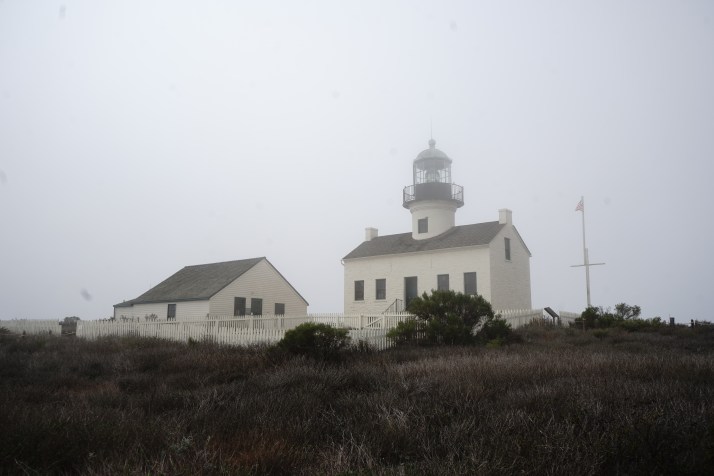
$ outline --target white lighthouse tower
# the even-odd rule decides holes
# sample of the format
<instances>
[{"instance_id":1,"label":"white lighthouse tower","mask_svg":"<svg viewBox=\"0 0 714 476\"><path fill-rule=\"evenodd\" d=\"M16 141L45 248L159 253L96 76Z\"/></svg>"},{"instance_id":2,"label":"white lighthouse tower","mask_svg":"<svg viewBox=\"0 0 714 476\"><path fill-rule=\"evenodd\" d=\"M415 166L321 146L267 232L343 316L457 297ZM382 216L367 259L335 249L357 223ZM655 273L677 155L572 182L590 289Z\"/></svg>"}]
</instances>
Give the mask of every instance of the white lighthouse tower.
<instances>
[{"instance_id":1,"label":"white lighthouse tower","mask_svg":"<svg viewBox=\"0 0 714 476\"><path fill-rule=\"evenodd\" d=\"M451 177L451 166L452 160L442 151L435 148L436 141L432 138L429 142L429 148L418 154L413 163L413 185L406 186L403 191L403 206L412 213L412 237L417 240L427 239L442 234L455 226L455 211L464 204L463 197L463 187L452 182Z\"/></svg>"}]
</instances>

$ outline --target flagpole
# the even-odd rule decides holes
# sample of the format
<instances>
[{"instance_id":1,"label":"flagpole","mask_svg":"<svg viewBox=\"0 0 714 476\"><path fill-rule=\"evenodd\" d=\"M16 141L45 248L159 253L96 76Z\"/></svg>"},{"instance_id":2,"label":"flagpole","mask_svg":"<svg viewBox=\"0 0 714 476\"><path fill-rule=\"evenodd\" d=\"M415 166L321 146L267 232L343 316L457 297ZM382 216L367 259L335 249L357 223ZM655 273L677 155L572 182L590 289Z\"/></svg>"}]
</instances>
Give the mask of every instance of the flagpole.
<instances>
[{"instance_id":1,"label":"flagpole","mask_svg":"<svg viewBox=\"0 0 714 476\"><path fill-rule=\"evenodd\" d=\"M585 217L584 196L581 196L581 201L582 207L580 211L582 212L582 220L583 240L583 244L584 262L586 274L586 283L587 303L587 307L591 307L590 283L589 268L590 268L589 261L588 252L586 244L585 221Z\"/></svg>"},{"instance_id":2,"label":"flagpole","mask_svg":"<svg viewBox=\"0 0 714 476\"><path fill-rule=\"evenodd\" d=\"M577 265L572 265L572 267L585 267L586 275L586 285L587 303L587 307L591 307L590 280L589 270L591 266L602 265L606 263L590 263L589 258L589 252L586 243L585 220L585 216L584 197L582 195L576 210L582 212L582 222L583 244L583 264Z\"/></svg>"}]
</instances>

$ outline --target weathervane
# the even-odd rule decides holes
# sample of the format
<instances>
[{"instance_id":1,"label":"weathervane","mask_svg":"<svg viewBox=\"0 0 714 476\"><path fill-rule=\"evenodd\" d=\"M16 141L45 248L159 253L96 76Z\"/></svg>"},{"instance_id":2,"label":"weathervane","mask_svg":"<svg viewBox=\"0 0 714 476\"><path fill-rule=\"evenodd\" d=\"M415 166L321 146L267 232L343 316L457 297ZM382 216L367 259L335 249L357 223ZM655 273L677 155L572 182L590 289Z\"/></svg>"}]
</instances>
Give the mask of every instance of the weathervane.
<instances>
[{"instance_id":1,"label":"weathervane","mask_svg":"<svg viewBox=\"0 0 714 476\"><path fill-rule=\"evenodd\" d=\"M584 197L581 196L581 200L576 207L575 211L582 212L583 243L584 263L577 265L573 265L570 267L585 267L586 277L587 306L588 308L591 307L590 284L589 267L599 265L603 265L606 263L589 263L589 257L588 250L586 246L584 208Z\"/></svg>"}]
</instances>

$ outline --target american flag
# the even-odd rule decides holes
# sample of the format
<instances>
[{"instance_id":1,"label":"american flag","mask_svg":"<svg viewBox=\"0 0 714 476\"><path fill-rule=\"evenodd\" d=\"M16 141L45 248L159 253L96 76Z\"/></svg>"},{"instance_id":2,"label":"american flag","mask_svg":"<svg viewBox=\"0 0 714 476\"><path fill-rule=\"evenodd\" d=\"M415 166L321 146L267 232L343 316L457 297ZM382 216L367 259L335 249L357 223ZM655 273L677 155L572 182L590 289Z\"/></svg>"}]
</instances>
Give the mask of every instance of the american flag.
<instances>
[{"instance_id":1,"label":"american flag","mask_svg":"<svg viewBox=\"0 0 714 476\"><path fill-rule=\"evenodd\" d=\"M582 197L581 199L577 205L575 211L583 211L584 213L584 203Z\"/></svg>"}]
</instances>

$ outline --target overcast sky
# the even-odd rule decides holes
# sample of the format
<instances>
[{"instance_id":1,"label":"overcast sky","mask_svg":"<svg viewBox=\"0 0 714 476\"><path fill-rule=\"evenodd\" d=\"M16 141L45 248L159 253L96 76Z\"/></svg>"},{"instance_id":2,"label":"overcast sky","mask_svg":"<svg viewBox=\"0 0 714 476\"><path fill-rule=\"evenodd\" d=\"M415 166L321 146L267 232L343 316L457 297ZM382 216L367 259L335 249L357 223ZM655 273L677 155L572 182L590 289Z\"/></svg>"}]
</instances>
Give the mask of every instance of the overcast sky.
<instances>
[{"instance_id":1,"label":"overcast sky","mask_svg":"<svg viewBox=\"0 0 714 476\"><path fill-rule=\"evenodd\" d=\"M59 318L73 314L89 320L111 316L115 304L136 297L185 266L265 255L310 303L310 312L343 312L343 270L340 260L363 240L365 226L378 227L380 235L411 231L411 217L401 204L402 188L411 182L411 162L428 144L431 120L437 147L453 158L452 179L465 188L465 206L456 213L457 225L497 220L499 208L512 208L514 223L531 250L532 305L579 312L586 304L584 270L569 266L583 262L581 216L574 208L585 195L587 236L591 261L607 263L591 270L592 303L608 307L623 302L642 306L643 315L712 320L714 164L714 2L707 0L481 1L70 1L0 0L0 318Z\"/></svg>"}]
</instances>

